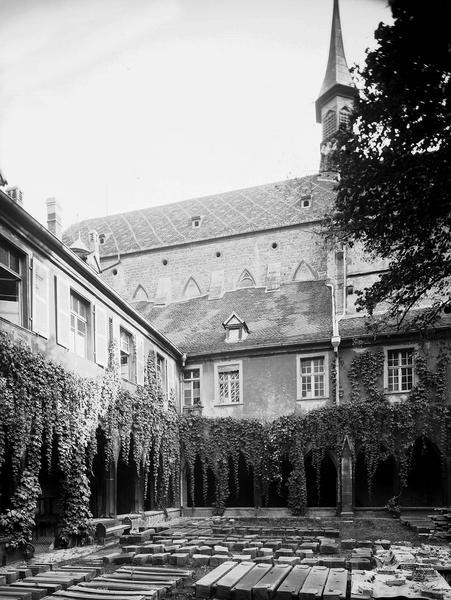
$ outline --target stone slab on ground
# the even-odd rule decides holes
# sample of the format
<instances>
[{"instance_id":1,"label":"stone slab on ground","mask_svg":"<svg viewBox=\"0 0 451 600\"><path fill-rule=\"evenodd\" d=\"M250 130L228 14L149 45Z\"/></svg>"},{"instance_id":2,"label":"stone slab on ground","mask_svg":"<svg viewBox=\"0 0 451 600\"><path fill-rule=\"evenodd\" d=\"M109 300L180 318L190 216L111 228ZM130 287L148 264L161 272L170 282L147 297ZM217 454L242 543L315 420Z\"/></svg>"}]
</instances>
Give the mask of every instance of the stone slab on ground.
<instances>
[{"instance_id":1,"label":"stone slab on ground","mask_svg":"<svg viewBox=\"0 0 451 600\"><path fill-rule=\"evenodd\" d=\"M329 568L322 566L313 566L302 587L299 596L300 600L320 600L322 596L329 572Z\"/></svg>"},{"instance_id":2,"label":"stone slab on ground","mask_svg":"<svg viewBox=\"0 0 451 600\"><path fill-rule=\"evenodd\" d=\"M46 595L47 595L47 591L45 589L41 588L23 585L19 582L16 582L10 586L7 586L9 590L22 590L31 593L32 600L39 600ZM3 585L0 590L4 589Z\"/></svg>"},{"instance_id":3,"label":"stone slab on ground","mask_svg":"<svg viewBox=\"0 0 451 600\"><path fill-rule=\"evenodd\" d=\"M325 566L331 569L334 568L346 568L346 556L335 555L329 556L324 555L319 557L318 562L319 566Z\"/></svg>"},{"instance_id":4,"label":"stone slab on ground","mask_svg":"<svg viewBox=\"0 0 451 600\"><path fill-rule=\"evenodd\" d=\"M41 587L45 587L50 595L51 594L60 589L65 589L70 586L74 584L73 580L69 580L70 583L63 582L60 580L56 581L53 579L46 579L35 577L29 577L22 580L25 583L37 583Z\"/></svg>"},{"instance_id":5,"label":"stone slab on ground","mask_svg":"<svg viewBox=\"0 0 451 600\"><path fill-rule=\"evenodd\" d=\"M232 597L232 588L248 573L256 567L255 563L247 561L243 561L231 570L216 582L216 588L215 597L224 600L230 600Z\"/></svg>"},{"instance_id":6,"label":"stone slab on ground","mask_svg":"<svg viewBox=\"0 0 451 600\"><path fill-rule=\"evenodd\" d=\"M301 560L300 557L296 556L286 557L288 556L284 556L276 559L275 562L277 564L283 564L293 566L300 564Z\"/></svg>"},{"instance_id":7,"label":"stone slab on ground","mask_svg":"<svg viewBox=\"0 0 451 600\"><path fill-rule=\"evenodd\" d=\"M293 600L298 597L300 591L310 571L311 567L304 565L295 565L284 580L277 589L275 593L275 600Z\"/></svg>"},{"instance_id":8,"label":"stone slab on ground","mask_svg":"<svg viewBox=\"0 0 451 600\"><path fill-rule=\"evenodd\" d=\"M220 578L222 577L238 564L234 561L226 561L208 573L202 578L197 581L194 585L195 591L195 596L202 598L210 598L213 594L213 587Z\"/></svg>"},{"instance_id":9,"label":"stone slab on ground","mask_svg":"<svg viewBox=\"0 0 451 600\"><path fill-rule=\"evenodd\" d=\"M53 600L59 599L88 600L108 600L112 597L109 596L107 591L98 590L100 592L97 594L89 592L81 592L68 590L66 591L59 591L52 595ZM145 597L142 594L137 596L129 595L125 591L124 594L115 596L115 600L144 600Z\"/></svg>"},{"instance_id":10,"label":"stone slab on ground","mask_svg":"<svg viewBox=\"0 0 451 600\"><path fill-rule=\"evenodd\" d=\"M293 568L285 564L280 565L275 565L253 588L252 592L254 600L270 600L276 589L283 581Z\"/></svg>"},{"instance_id":11,"label":"stone slab on ground","mask_svg":"<svg viewBox=\"0 0 451 600\"><path fill-rule=\"evenodd\" d=\"M346 600L346 596L348 577L348 571L344 568L331 568L323 592L323 600Z\"/></svg>"},{"instance_id":12,"label":"stone slab on ground","mask_svg":"<svg viewBox=\"0 0 451 600\"><path fill-rule=\"evenodd\" d=\"M273 565L260 564L256 564L254 568L241 579L232 589L232 593L234 596L235 600L252 600L252 591L254 586L269 572Z\"/></svg>"},{"instance_id":13,"label":"stone slab on ground","mask_svg":"<svg viewBox=\"0 0 451 600\"><path fill-rule=\"evenodd\" d=\"M205 566L209 565L210 556L205 554L194 554L192 558L194 567Z\"/></svg>"},{"instance_id":14,"label":"stone slab on ground","mask_svg":"<svg viewBox=\"0 0 451 600\"><path fill-rule=\"evenodd\" d=\"M96 595L103 595L106 600L117 600L118 596L125 596L129 597L133 600L144 596L148 600L151 598L156 598L158 595L158 591L149 589L150 590L109 590L98 588L88 588L81 586L73 586L67 591L81 593L85 595L89 594L88 600Z\"/></svg>"},{"instance_id":15,"label":"stone slab on ground","mask_svg":"<svg viewBox=\"0 0 451 600\"><path fill-rule=\"evenodd\" d=\"M32 600L32 591L27 589L14 589L8 586L0 586L0 596L9 596L11 600L11 598L18 598L21 600Z\"/></svg>"}]
</instances>

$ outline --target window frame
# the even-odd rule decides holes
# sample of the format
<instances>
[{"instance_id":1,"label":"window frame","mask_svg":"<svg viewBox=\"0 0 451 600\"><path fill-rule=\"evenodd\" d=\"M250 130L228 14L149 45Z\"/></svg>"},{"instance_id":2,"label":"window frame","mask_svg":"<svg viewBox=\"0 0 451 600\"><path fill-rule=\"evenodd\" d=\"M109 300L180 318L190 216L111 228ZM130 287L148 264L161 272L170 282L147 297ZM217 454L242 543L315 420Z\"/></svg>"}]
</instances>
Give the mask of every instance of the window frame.
<instances>
[{"instance_id":1,"label":"window frame","mask_svg":"<svg viewBox=\"0 0 451 600\"><path fill-rule=\"evenodd\" d=\"M329 352L319 351L321 352L313 352L298 354L296 354L296 386L297 396L296 394L297 401L308 401L325 400L329 399L329 390L330 368ZM303 397L302 394L302 371L301 364L302 360L312 360L316 358L322 358L324 362L324 392L321 396ZM314 373L312 373L310 377L314 377Z\"/></svg>"},{"instance_id":2,"label":"window frame","mask_svg":"<svg viewBox=\"0 0 451 600\"><path fill-rule=\"evenodd\" d=\"M167 357L157 351L155 353L155 368L156 374L160 379L162 390L165 396L168 394L168 376L167 361ZM161 372L158 367L158 358L162 358L164 367L164 373L162 377Z\"/></svg>"},{"instance_id":3,"label":"window frame","mask_svg":"<svg viewBox=\"0 0 451 600\"><path fill-rule=\"evenodd\" d=\"M215 396L215 406L219 407L230 406L241 406L244 404L243 391L243 373L242 360L230 360L228 361L222 361L214 363L214 374ZM219 385L219 374L222 368L227 367L230 372L230 367L235 366L235 364L238 368L239 378L239 392L240 402L221 402L220 398Z\"/></svg>"},{"instance_id":4,"label":"window frame","mask_svg":"<svg viewBox=\"0 0 451 600\"><path fill-rule=\"evenodd\" d=\"M93 348L93 344L94 334L93 329L94 325L93 312L93 305L91 301L82 294L75 288L69 285L69 328L70 330L69 351L84 359L92 360L94 355ZM85 347L86 351L84 356L78 354L72 346L72 338L73 334L72 329L72 298L73 296L78 298L78 300L85 304L87 310L86 327L86 338Z\"/></svg>"},{"instance_id":5,"label":"window frame","mask_svg":"<svg viewBox=\"0 0 451 600\"><path fill-rule=\"evenodd\" d=\"M202 369L202 365L200 364L187 365L182 372L182 387L181 385L182 391L182 408L191 408L197 405L193 403L193 395L191 398L191 404L185 404L185 380L184 376L187 371L199 370L199 405L203 404L202 403L202 378L203 374ZM192 378L187 381L192 382L197 380ZM191 386L191 392L193 392L193 388Z\"/></svg>"},{"instance_id":6,"label":"window frame","mask_svg":"<svg viewBox=\"0 0 451 600\"><path fill-rule=\"evenodd\" d=\"M411 393L416 384L415 359L415 355L418 349L417 344L399 344L401 345L384 346L384 366L383 379L384 393L390 395L405 395ZM411 367L412 371L412 383L410 389L406 390L389 390L389 366L388 362L389 352L401 352L407 350L412 350L412 363ZM401 366L397 366L398 370L404 368Z\"/></svg>"},{"instance_id":7,"label":"window frame","mask_svg":"<svg viewBox=\"0 0 451 600\"><path fill-rule=\"evenodd\" d=\"M121 325L119 327L119 353L120 365L121 379L132 383L136 383L136 365L135 348L135 344L134 335L127 329ZM128 353L124 352L128 357L128 377L124 377L122 370L122 331L128 336L129 342L129 346Z\"/></svg>"},{"instance_id":8,"label":"window frame","mask_svg":"<svg viewBox=\"0 0 451 600\"><path fill-rule=\"evenodd\" d=\"M27 252L19 246L2 235L0 238L0 243L3 242L7 248L18 256L19 264L19 274L3 263L0 263L1 268L5 269L7 273L12 275L19 283L18 298L20 323L15 323L4 316L0 315L0 319L2 319L16 327L21 327L28 330L30 329L30 285L29 281L30 263L30 258Z\"/></svg>"}]
</instances>

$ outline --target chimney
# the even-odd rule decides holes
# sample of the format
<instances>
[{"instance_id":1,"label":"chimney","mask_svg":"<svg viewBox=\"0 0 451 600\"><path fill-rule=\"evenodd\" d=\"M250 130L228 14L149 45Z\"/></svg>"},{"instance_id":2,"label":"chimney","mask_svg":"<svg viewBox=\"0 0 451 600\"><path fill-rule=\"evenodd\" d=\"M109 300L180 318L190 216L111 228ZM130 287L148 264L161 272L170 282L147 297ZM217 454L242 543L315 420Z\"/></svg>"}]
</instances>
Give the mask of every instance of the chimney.
<instances>
[{"instance_id":1,"label":"chimney","mask_svg":"<svg viewBox=\"0 0 451 600\"><path fill-rule=\"evenodd\" d=\"M47 227L49 231L55 235L58 239L62 240L62 229L61 208L59 204L55 198L49 198L46 200L47 210Z\"/></svg>"},{"instance_id":2,"label":"chimney","mask_svg":"<svg viewBox=\"0 0 451 600\"><path fill-rule=\"evenodd\" d=\"M21 206L23 206L23 194L21 189L17 186L11 186L6 189L6 192L9 197L16 203Z\"/></svg>"},{"instance_id":3,"label":"chimney","mask_svg":"<svg viewBox=\"0 0 451 600\"><path fill-rule=\"evenodd\" d=\"M99 235L96 230L91 230L88 234L88 243L89 247L93 254L97 262L98 266L100 266L100 244Z\"/></svg>"}]
</instances>

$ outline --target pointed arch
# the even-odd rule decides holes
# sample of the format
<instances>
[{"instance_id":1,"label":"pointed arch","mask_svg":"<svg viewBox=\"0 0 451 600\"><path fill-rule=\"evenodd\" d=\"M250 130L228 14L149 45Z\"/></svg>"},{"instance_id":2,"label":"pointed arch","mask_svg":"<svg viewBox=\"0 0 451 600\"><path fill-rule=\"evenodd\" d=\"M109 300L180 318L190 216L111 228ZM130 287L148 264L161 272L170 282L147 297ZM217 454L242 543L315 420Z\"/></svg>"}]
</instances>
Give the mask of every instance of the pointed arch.
<instances>
[{"instance_id":1,"label":"pointed arch","mask_svg":"<svg viewBox=\"0 0 451 600\"><path fill-rule=\"evenodd\" d=\"M197 297L201 295L201 291L199 286L196 281L191 275L185 285L183 292L183 296L184 298L189 299Z\"/></svg>"},{"instance_id":2,"label":"pointed arch","mask_svg":"<svg viewBox=\"0 0 451 600\"><path fill-rule=\"evenodd\" d=\"M323 119L323 140L325 140L335 133L337 128L337 116L335 110L329 110L326 114Z\"/></svg>"},{"instance_id":3,"label":"pointed arch","mask_svg":"<svg viewBox=\"0 0 451 600\"><path fill-rule=\"evenodd\" d=\"M138 301L148 301L148 294L144 287L140 284L136 287L136 289L133 295L133 300Z\"/></svg>"},{"instance_id":4,"label":"pointed arch","mask_svg":"<svg viewBox=\"0 0 451 600\"><path fill-rule=\"evenodd\" d=\"M255 287L256 285L255 280L249 270L245 269L244 269L239 278L237 288L242 288Z\"/></svg>"},{"instance_id":5,"label":"pointed arch","mask_svg":"<svg viewBox=\"0 0 451 600\"><path fill-rule=\"evenodd\" d=\"M293 281L306 281L317 280L318 278L316 271L306 262L302 259L295 271L293 278Z\"/></svg>"}]
</instances>

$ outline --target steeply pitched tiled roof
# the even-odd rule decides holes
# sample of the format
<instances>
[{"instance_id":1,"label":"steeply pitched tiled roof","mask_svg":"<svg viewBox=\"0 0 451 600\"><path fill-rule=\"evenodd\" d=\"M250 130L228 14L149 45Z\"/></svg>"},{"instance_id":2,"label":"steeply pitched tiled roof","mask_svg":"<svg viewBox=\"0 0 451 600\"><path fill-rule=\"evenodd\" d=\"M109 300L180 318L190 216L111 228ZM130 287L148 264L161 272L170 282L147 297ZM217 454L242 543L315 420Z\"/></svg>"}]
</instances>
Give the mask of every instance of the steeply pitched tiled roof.
<instances>
[{"instance_id":1,"label":"steeply pitched tiled roof","mask_svg":"<svg viewBox=\"0 0 451 600\"><path fill-rule=\"evenodd\" d=\"M320 219L334 195L332 182L318 180L318 176L310 176L205 197L98 218L83 221L68 228L63 237L64 242L70 246L80 233L83 240L87 243L89 231L95 230L106 239L100 247L102 257L164 247L178 244L276 228ZM311 206L307 208L300 208L300 195L307 192L312 194ZM197 228L192 227L193 216L202 216L201 226Z\"/></svg>"},{"instance_id":2,"label":"steeply pitched tiled roof","mask_svg":"<svg viewBox=\"0 0 451 600\"><path fill-rule=\"evenodd\" d=\"M324 281L284 283L278 291L266 292L264 288L248 288L225 293L221 299L209 300L206 296L164 306L157 306L141 301L134 306L157 328L162 331L187 354L198 354L259 348L267 346L282 346L330 339L332 334L331 313L331 293ZM231 344L225 342L225 332L222 324L233 312L237 313L246 323L249 329L249 336L241 342Z\"/></svg>"}]
</instances>

